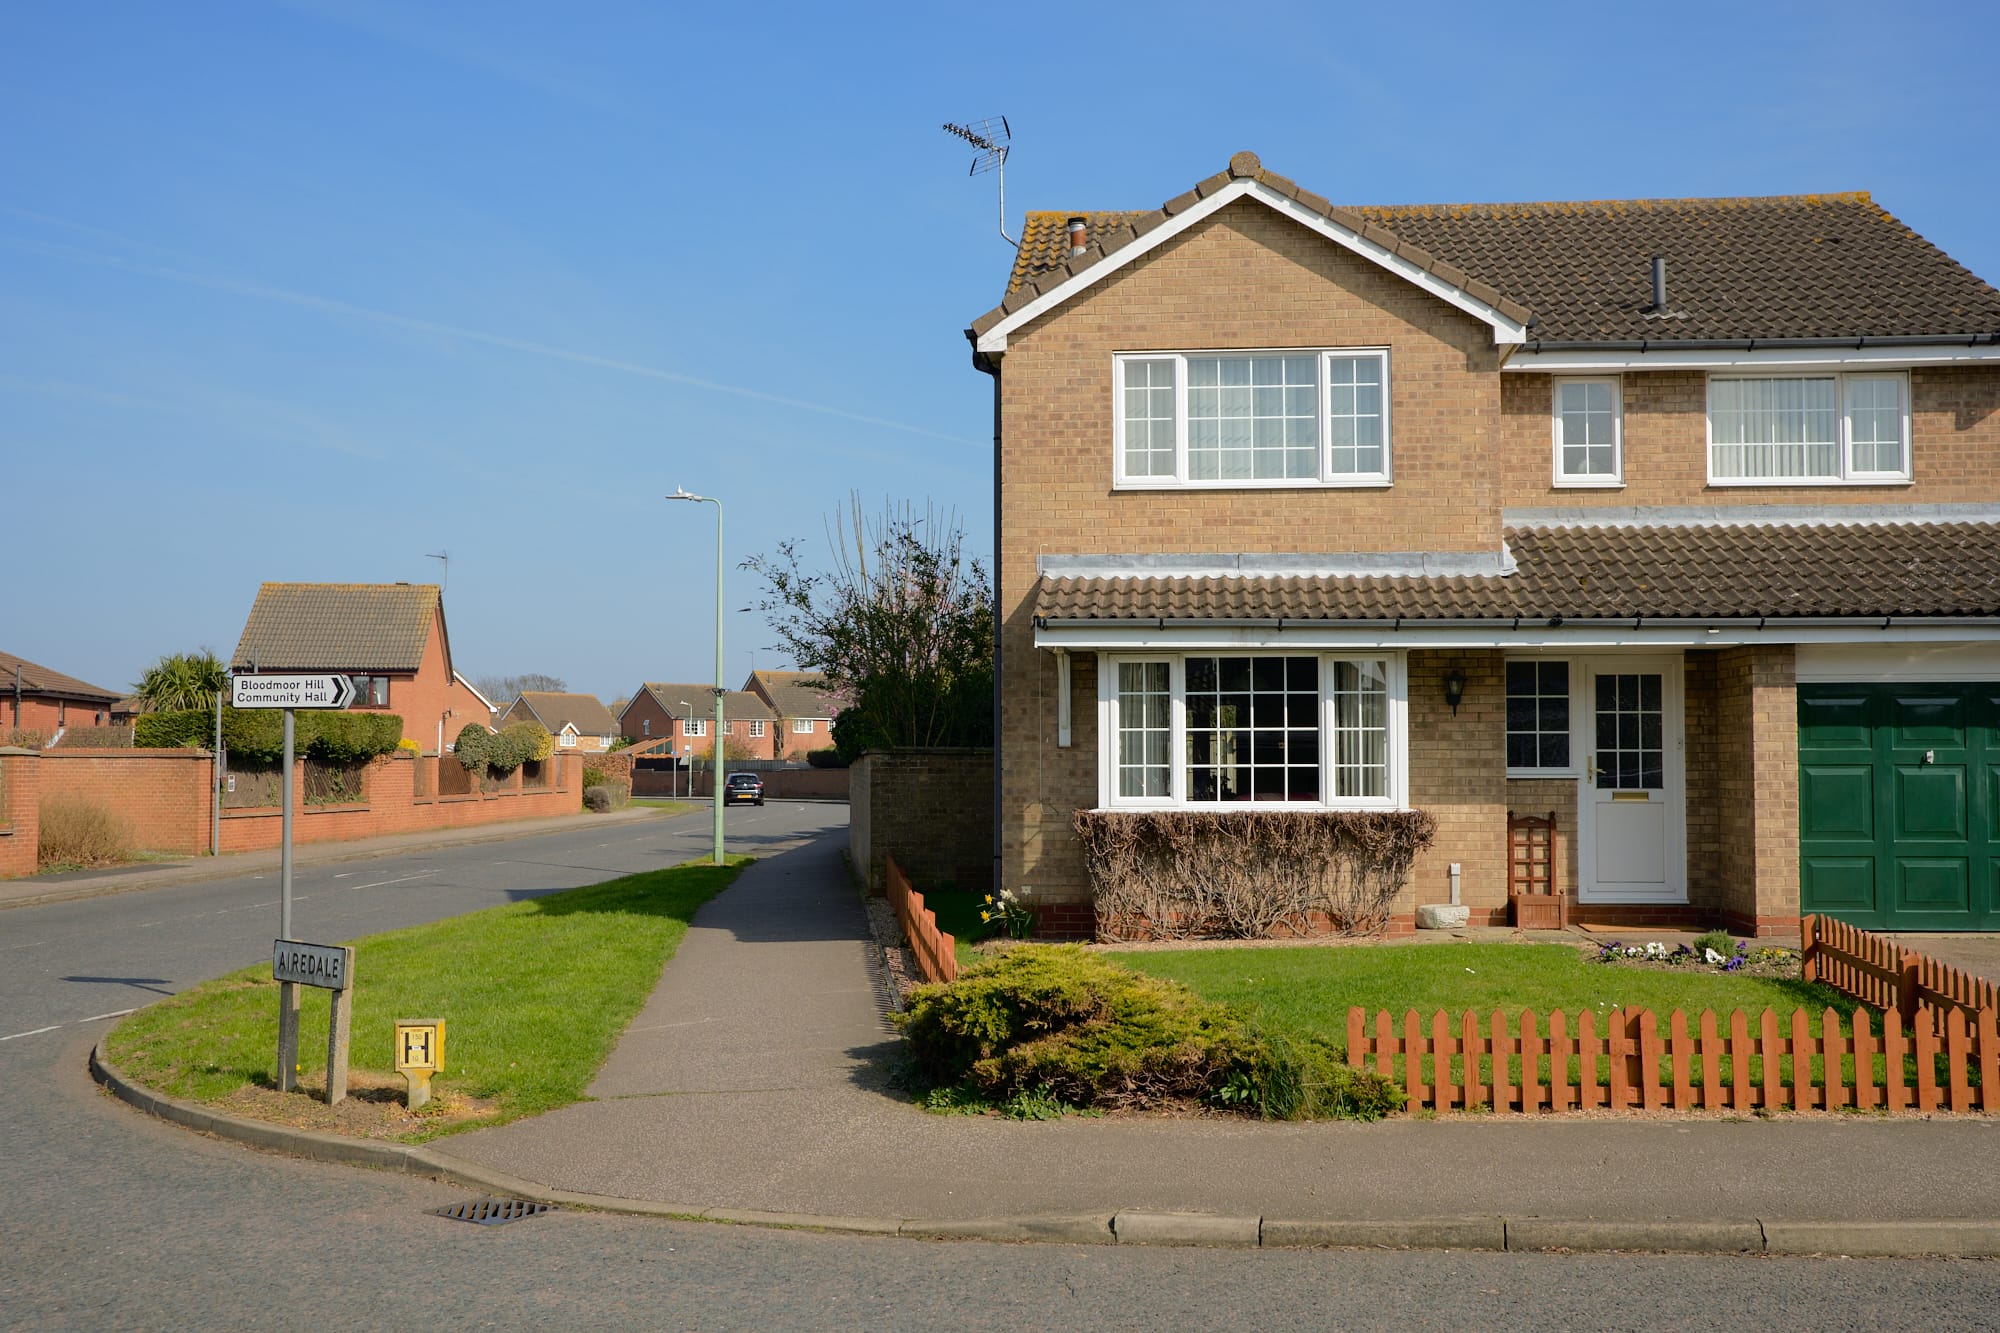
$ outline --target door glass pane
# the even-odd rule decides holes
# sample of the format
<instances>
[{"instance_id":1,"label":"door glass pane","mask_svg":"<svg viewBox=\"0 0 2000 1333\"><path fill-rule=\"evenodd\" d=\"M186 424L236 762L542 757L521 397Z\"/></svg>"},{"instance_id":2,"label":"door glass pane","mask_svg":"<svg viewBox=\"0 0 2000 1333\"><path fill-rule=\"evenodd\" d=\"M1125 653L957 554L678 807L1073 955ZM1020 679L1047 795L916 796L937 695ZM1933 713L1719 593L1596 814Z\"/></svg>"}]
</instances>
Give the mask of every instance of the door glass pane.
<instances>
[{"instance_id":1,"label":"door glass pane","mask_svg":"<svg viewBox=\"0 0 2000 1333\"><path fill-rule=\"evenodd\" d=\"M1596 687L1597 786L1602 789L1657 790L1664 789L1664 743L1663 676L1657 673L1599 674Z\"/></svg>"}]
</instances>

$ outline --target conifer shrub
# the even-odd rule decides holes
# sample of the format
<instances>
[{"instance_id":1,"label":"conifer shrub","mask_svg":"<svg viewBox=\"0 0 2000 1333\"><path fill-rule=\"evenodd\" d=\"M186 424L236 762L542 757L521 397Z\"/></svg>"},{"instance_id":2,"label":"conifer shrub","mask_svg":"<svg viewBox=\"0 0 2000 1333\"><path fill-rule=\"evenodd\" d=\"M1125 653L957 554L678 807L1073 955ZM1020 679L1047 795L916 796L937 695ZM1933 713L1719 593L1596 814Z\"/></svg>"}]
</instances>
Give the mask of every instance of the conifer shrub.
<instances>
[{"instance_id":1,"label":"conifer shrub","mask_svg":"<svg viewBox=\"0 0 2000 1333\"><path fill-rule=\"evenodd\" d=\"M953 984L918 987L898 1018L921 1091L944 1090L944 1103L1005 1105L1027 1096L1051 1097L1080 1108L1164 1107L1199 1104L1276 1119L1379 1118L1402 1103L1393 1085L1373 1073L1345 1066L1334 1046L1318 1038L1263 1033L1235 1010L1202 999L1180 983L1143 976L1075 945L1019 947L965 970Z\"/></svg>"}]
</instances>

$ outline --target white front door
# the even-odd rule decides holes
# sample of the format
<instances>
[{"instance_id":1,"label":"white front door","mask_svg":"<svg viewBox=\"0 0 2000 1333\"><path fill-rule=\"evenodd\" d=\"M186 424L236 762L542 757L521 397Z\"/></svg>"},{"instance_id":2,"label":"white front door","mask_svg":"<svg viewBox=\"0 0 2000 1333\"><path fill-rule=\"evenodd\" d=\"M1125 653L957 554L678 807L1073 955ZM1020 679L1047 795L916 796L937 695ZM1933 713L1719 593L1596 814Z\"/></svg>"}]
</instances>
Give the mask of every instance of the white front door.
<instances>
[{"instance_id":1,"label":"white front door","mask_svg":"<svg viewBox=\"0 0 2000 1333\"><path fill-rule=\"evenodd\" d=\"M1676 903L1687 901L1682 664L1678 658L1609 657L1585 661L1579 743L1585 759L1578 800L1579 900L1583 902Z\"/></svg>"}]
</instances>

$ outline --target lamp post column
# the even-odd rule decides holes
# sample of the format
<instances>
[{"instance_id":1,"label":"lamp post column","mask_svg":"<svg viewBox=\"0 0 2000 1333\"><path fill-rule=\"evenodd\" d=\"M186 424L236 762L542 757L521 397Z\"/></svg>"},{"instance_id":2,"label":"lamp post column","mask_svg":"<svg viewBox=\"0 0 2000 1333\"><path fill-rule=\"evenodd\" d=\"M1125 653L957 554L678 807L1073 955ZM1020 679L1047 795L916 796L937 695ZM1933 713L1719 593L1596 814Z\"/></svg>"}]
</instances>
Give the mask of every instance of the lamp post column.
<instances>
[{"instance_id":1,"label":"lamp post column","mask_svg":"<svg viewBox=\"0 0 2000 1333\"><path fill-rule=\"evenodd\" d=\"M724 663L723 616L724 611L723 504L718 498L687 493L683 487L678 489L666 499L714 503L717 513L716 542L716 603L713 761L712 766L713 792L713 862L719 866L725 863L724 819L725 755Z\"/></svg>"}]
</instances>

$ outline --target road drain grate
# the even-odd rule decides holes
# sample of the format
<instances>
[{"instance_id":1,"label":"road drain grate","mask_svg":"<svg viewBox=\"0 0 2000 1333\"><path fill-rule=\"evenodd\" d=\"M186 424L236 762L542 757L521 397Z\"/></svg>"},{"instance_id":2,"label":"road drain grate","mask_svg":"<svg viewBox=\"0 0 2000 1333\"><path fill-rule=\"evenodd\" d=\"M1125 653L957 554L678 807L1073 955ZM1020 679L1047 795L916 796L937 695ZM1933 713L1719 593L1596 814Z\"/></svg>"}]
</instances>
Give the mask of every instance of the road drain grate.
<instances>
[{"instance_id":1,"label":"road drain grate","mask_svg":"<svg viewBox=\"0 0 2000 1333\"><path fill-rule=\"evenodd\" d=\"M554 1211L554 1206L522 1199L488 1197L469 1200L428 1211L433 1215L488 1226L496 1226Z\"/></svg>"}]
</instances>

